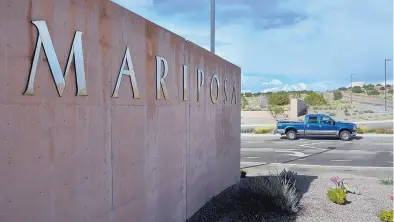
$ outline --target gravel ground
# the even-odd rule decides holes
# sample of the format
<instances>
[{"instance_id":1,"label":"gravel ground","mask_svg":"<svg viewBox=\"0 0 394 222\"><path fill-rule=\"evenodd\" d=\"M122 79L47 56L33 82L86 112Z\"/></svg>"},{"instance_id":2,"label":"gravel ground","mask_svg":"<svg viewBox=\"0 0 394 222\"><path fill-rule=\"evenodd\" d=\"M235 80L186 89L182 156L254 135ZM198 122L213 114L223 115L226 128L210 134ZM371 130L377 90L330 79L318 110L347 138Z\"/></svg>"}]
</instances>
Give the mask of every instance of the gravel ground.
<instances>
[{"instance_id":1,"label":"gravel ground","mask_svg":"<svg viewBox=\"0 0 394 222\"><path fill-rule=\"evenodd\" d=\"M345 179L352 187L357 187L361 194L361 195L348 194L347 198L350 203L346 205L338 205L334 204L326 198L326 193L329 188L329 182L325 179L319 179L315 180L310 184L309 191L303 195L302 204L304 209L302 213L298 216L296 221L301 221L305 222L312 221L352 221L379 222L378 214L379 214L381 210L386 210L393 209L392 202L389 197L392 194L393 186L379 184L376 179L352 179Z\"/></svg>"},{"instance_id":2,"label":"gravel ground","mask_svg":"<svg viewBox=\"0 0 394 222\"><path fill-rule=\"evenodd\" d=\"M318 179L309 177L300 177L297 182L297 189L301 190L302 197L301 202L301 211L295 216L282 215L275 213L268 213L261 209L256 204L243 202L233 202L232 196L237 193L237 186L231 187L216 197L206 205L189 220L190 222L217 221L222 222L243 221L247 222L260 221L275 221L326 222L350 221L361 222L380 222L378 215L381 210L386 210L393 209L392 202L389 197L392 193L394 187L380 184L376 178L344 178L349 185L353 187L357 187L362 195L348 194L347 197L349 203L345 205L337 205L329 201L326 196L326 192L330 188L329 179L327 178Z\"/></svg>"}]
</instances>

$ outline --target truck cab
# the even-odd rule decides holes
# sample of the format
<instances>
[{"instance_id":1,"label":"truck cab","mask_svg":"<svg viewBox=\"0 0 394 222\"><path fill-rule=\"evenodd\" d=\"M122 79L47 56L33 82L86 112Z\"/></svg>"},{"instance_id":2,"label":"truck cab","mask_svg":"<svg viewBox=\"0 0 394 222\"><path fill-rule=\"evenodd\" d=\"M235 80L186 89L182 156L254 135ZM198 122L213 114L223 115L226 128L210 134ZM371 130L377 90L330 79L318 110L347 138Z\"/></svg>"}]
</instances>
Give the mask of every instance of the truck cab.
<instances>
[{"instance_id":1,"label":"truck cab","mask_svg":"<svg viewBox=\"0 0 394 222\"><path fill-rule=\"evenodd\" d=\"M276 130L273 132L276 134L286 135L287 139L292 140L296 139L298 137L337 137L342 140L347 141L351 139L357 134L357 128L356 124L346 122L338 121L331 117L325 114L309 114L305 116L304 122L286 121L278 121L277 123Z\"/></svg>"}]
</instances>

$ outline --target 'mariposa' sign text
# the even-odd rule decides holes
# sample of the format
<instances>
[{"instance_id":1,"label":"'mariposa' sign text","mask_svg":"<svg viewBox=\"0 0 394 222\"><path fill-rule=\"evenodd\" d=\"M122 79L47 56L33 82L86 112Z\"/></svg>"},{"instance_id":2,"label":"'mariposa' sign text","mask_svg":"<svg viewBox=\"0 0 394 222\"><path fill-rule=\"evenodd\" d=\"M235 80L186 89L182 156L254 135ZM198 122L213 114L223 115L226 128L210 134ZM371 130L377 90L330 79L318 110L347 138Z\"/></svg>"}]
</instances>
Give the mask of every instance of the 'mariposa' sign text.
<instances>
[{"instance_id":1,"label":"'mariposa' sign text","mask_svg":"<svg viewBox=\"0 0 394 222\"><path fill-rule=\"evenodd\" d=\"M76 76L77 92L76 96L87 96L88 92L86 82L83 53L82 38L82 32L76 30L64 74L62 71L45 21L34 21L32 22L38 30L38 36L28 82L24 95L34 95L34 82L41 49L43 46L59 96L62 96L66 83L65 79L66 79L72 62L74 59ZM112 95L115 98L119 97L119 89L123 75L130 77L133 94L133 99L140 99L140 94L129 48L126 46L126 50ZM161 100L161 93L166 101L168 98L168 91L165 80L168 74L168 62L162 57L156 55L156 99ZM219 95L219 87L220 83L219 78L216 74L212 76L210 84L210 95L212 103L217 103ZM200 69L196 69L197 79L197 101L200 101L200 95L201 89L204 85L204 71ZM187 76L188 68L185 63L183 66L183 100L188 100ZM236 83L234 82L232 89L231 102L236 103ZM224 103L227 102L226 84L228 80L225 77L224 84L224 92L225 96ZM216 89L216 95L213 95L214 86Z\"/></svg>"}]
</instances>

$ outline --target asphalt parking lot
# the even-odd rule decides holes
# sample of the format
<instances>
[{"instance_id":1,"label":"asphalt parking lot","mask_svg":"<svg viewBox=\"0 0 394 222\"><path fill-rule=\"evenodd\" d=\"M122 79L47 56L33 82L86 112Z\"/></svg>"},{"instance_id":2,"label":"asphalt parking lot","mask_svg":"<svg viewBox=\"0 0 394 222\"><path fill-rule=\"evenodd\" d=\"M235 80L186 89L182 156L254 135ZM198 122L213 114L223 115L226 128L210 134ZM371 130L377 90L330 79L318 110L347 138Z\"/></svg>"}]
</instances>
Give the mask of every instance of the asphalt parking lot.
<instances>
[{"instance_id":1,"label":"asphalt parking lot","mask_svg":"<svg viewBox=\"0 0 394 222\"><path fill-rule=\"evenodd\" d=\"M362 167L393 167L393 136L358 136L351 141L343 141L336 139L325 138L323 139L301 139L293 141L286 140L278 135L273 135L263 136L251 134L241 134L241 167L247 167L259 165L267 165L271 163L297 164L302 165L337 166Z\"/></svg>"}]
</instances>

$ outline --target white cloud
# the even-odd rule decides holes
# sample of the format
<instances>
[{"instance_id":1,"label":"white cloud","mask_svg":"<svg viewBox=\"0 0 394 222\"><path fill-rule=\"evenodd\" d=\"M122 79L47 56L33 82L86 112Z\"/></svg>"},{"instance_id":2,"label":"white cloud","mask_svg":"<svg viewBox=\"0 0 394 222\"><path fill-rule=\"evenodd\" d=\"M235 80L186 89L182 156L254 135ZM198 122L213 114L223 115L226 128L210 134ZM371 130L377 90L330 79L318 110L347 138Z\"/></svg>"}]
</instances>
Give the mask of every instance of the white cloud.
<instances>
[{"instance_id":1,"label":"white cloud","mask_svg":"<svg viewBox=\"0 0 394 222\"><path fill-rule=\"evenodd\" d=\"M299 86L301 90L305 90L307 87L308 86L304 83L298 83L298 87Z\"/></svg>"},{"instance_id":2,"label":"white cloud","mask_svg":"<svg viewBox=\"0 0 394 222\"><path fill-rule=\"evenodd\" d=\"M392 0L382 0L376 1L368 0L355 2L350 0L333 0L329 1L319 0L288 0L279 2L281 8L290 10L305 16L306 19L294 18L299 22L291 26L279 26L268 29L258 29L254 20L241 16L230 23L218 23L216 27L216 42L225 43L216 45L216 54L241 67L243 73L276 74L295 81L286 88L315 89L322 90L335 86L348 84L350 80L349 73L356 73L358 80L368 82L377 82L382 80L376 73L384 73L383 58L393 58L393 40ZM209 14L206 23L189 25L181 15L158 16L152 4L153 0L135 0L131 1L121 0L112 0L117 2L160 25L209 50ZM265 89L263 83L270 83L264 76L242 77L243 88ZM392 79L392 66L388 65L387 73L388 79ZM274 90L285 88L279 86L278 82L271 81ZM230 11L235 10L234 5L230 5L221 11ZM241 11L248 13L250 8L243 6ZM302 83L305 79L309 79L308 84ZM135 1L140 6L134 6ZM311 85L311 81L317 81Z\"/></svg>"},{"instance_id":3,"label":"white cloud","mask_svg":"<svg viewBox=\"0 0 394 222\"><path fill-rule=\"evenodd\" d=\"M280 80L276 79L273 79L268 82L264 82L261 84L266 85L282 85L283 84Z\"/></svg>"}]
</instances>

